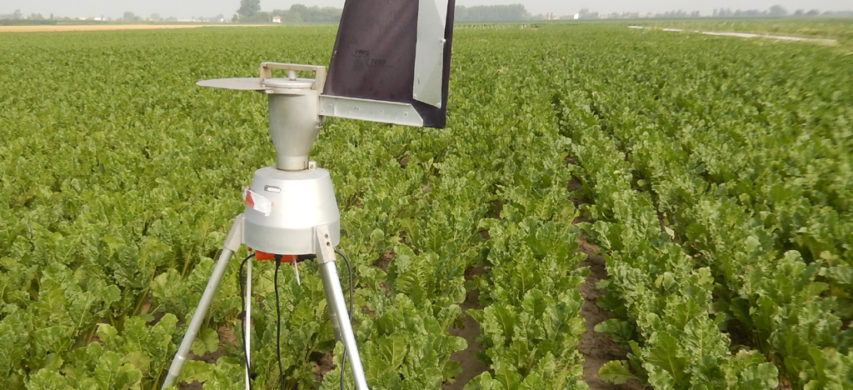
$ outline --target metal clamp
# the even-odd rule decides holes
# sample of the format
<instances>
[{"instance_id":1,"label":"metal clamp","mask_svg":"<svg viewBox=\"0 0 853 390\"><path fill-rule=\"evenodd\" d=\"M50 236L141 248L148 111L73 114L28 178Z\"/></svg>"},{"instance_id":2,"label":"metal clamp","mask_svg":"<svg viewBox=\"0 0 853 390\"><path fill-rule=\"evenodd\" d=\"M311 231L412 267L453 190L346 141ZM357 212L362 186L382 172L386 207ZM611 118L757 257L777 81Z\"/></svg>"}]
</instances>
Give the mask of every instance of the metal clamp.
<instances>
[{"instance_id":1,"label":"metal clamp","mask_svg":"<svg viewBox=\"0 0 853 390\"><path fill-rule=\"evenodd\" d=\"M328 225L322 225L315 227L315 235L317 250L316 249L317 260L319 264L334 263L335 261L335 251Z\"/></svg>"},{"instance_id":2,"label":"metal clamp","mask_svg":"<svg viewBox=\"0 0 853 390\"><path fill-rule=\"evenodd\" d=\"M322 92L326 81L326 70L325 66L296 64L269 62L262 62L260 66L260 84L264 85L264 80L272 78L271 74L273 69L278 70L285 70L289 71L289 79L296 79L296 72L301 71L310 72L314 72L315 76L315 81L312 89Z\"/></svg>"}]
</instances>

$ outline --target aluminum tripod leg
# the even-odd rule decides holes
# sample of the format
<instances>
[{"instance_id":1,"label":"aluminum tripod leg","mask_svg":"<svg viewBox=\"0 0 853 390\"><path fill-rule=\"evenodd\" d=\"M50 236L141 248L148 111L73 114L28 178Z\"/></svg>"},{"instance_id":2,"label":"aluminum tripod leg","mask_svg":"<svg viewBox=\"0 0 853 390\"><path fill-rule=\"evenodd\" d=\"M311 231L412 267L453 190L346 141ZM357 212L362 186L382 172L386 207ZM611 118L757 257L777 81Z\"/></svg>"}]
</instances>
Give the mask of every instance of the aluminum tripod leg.
<instances>
[{"instance_id":1,"label":"aluminum tripod leg","mask_svg":"<svg viewBox=\"0 0 853 390\"><path fill-rule=\"evenodd\" d=\"M223 250L215 265L214 269L191 320L186 333L171 364L167 375L161 388L164 389L172 385L177 378L185 362L192 344L197 335L225 271L231 256L235 252L239 249L242 243L242 236L244 221L244 217L242 213L236 217L225 240Z\"/></svg>"},{"instance_id":2,"label":"aluminum tripod leg","mask_svg":"<svg viewBox=\"0 0 853 390\"><path fill-rule=\"evenodd\" d=\"M334 248L329 238L328 227L321 226L316 228L319 249L317 255L331 321L337 337L345 346L355 384L357 390L367 390L368 388L350 320L336 268Z\"/></svg>"},{"instance_id":3,"label":"aluminum tripod leg","mask_svg":"<svg viewBox=\"0 0 853 390\"><path fill-rule=\"evenodd\" d=\"M246 288L245 297L246 307L244 308L245 314L244 330L243 332L244 336L245 360L246 358L245 367L245 390L251 390L250 380L251 381L249 369L250 369L250 361L251 341L250 337L251 331L251 308L252 302L251 298L252 284L251 285L252 277L252 261L249 261L247 265Z\"/></svg>"}]
</instances>

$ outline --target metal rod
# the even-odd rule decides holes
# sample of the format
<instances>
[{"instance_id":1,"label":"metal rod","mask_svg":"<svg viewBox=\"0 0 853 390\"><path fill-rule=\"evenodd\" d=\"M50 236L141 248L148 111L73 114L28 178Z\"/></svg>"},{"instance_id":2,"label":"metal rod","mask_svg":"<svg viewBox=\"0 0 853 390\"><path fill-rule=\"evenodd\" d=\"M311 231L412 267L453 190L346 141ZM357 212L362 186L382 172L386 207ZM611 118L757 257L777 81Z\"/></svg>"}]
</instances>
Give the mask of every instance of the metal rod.
<instances>
[{"instance_id":1,"label":"metal rod","mask_svg":"<svg viewBox=\"0 0 853 390\"><path fill-rule=\"evenodd\" d=\"M233 253L240 248L243 233L244 219L244 215L241 214L236 217L226 238L224 244L224 248L217 261L213 271L191 320L189 326L172 362L161 389L165 389L173 384L177 378L185 362L193 342L196 337L210 306L216 291L227 268L228 263Z\"/></svg>"},{"instance_id":2,"label":"metal rod","mask_svg":"<svg viewBox=\"0 0 853 390\"><path fill-rule=\"evenodd\" d=\"M249 369L250 365L251 341L251 309L252 303L251 299L252 283L252 265L253 261L250 259L247 265L247 273L245 299L246 303L245 314L245 323L244 332L246 355L245 380L245 390L251 390L251 381Z\"/></svg>"},{"instance_id":3,"label":"metal rod","mask_svg":"<svg viewBox=\"0 0 853 390\"><path fill-rule=\"evenodd\" d=\"M230 258L233 253L230 249L223 249L197 307L194 313L184 337L172 362L165 380L161 389L164 389L172 385L174 381L178 376L184 364L190 350L192 344L197 335L207 313L216 291L221 281L223 275L226 269Z\"/></svg>"},{"instance_id":4,"label":"metal rod","mask_svg":"<svg viewBox=\"0 0 853 390\"><path fill-rule=\"evenodd\" d=\"M330 318L337 337L346 347L346 354L351 363L350 365L354 381L357 390L367 390L368 388L361 361L360 360L355 338L338 276L336 266L334 261L331 261L320 264L320 269L329 310Z\"/></svg>"},{"instance_id":5,"label":"metal rod","mask_svg":"<svg viewBox=\"0 0 853 390\"><path fill-rule=\"evenodd\" d=\"M297 285L301 286L300 274L299 273L298 263L295 259L292 263L294 269L296 282L297 282Z\"/></svg>"}]
</instances>

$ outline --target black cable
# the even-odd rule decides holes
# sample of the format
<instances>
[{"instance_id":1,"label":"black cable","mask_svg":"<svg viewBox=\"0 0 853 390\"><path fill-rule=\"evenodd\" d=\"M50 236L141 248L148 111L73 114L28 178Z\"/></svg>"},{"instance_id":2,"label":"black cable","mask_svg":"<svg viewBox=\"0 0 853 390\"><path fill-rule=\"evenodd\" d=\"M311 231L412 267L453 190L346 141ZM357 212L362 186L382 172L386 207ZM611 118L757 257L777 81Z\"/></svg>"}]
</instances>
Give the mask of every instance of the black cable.
<instances>
[{"instance_id":1,"label":"black cable","mask_svg":"<svg viewBox=\"0 0 853 390\"><path fill-rule=\"evenodd\" d=\"M250 372L250 368L248 356L248 348L246 340L247 335L246 320L246 305L244 288L243 277L243 271L245 264L256 254L252 253L247 256L241 263L239 270L239 278L238 280L240 288L241 306L242 313L241 314L242 319L241 324L244 363L246 367L247 372ZM249 389L252 390L251 374L249 377Z\"/></svg>"},{"instance_id":2,"label":"black cable","mask_svg":"<svg viewBox=\"0 0 853 390\"><path fill-rule=\"evenodd\" d=\"M353 298L353 278L351 265L346 255L338 250L334 251L343 258L347 267L348 273L349 285L348 320L351 322ZM341 368L340 379L340 388L344 390L344 376L346 364L346 345L344 345Z\"/></svg>"},{"instance_id":3,"label":"black cable","mask_svg":"<svg viewBox=\"0 0 853 390\"><path fill-rule=\"evenodd\" d=\"M276 348L279 373L279 389L283 388L283 379L284 377L281 359L280 344L281 322L279 295L278 286L278 277L281 260L281 255L275 255L274 259L275 263L274 284L276 307L277 321Z\"/></svg>"}]
</instances>

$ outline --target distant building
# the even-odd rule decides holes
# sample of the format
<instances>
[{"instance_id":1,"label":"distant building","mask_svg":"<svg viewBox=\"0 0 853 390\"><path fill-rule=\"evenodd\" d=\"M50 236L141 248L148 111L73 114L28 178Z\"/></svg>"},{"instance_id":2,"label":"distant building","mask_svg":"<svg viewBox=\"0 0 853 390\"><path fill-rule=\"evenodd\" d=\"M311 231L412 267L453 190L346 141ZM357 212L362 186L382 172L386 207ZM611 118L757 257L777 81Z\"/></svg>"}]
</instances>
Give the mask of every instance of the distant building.
<instances>
[{"instance_id":1,"label":"distant building","mask_svg":"<svg viewBox=\"0 0 853 390\"><path fill-rule=\"evenodd\" d=\"M272 22L275 23L281 23L281 17L279 16L275 16L272 18Z\"/></svg>"}]
</instances>

